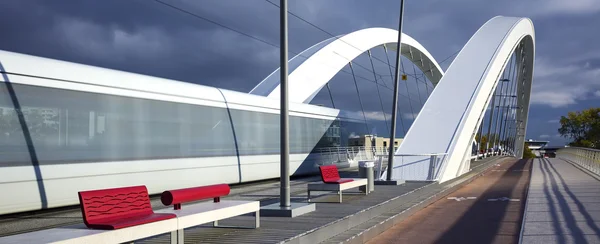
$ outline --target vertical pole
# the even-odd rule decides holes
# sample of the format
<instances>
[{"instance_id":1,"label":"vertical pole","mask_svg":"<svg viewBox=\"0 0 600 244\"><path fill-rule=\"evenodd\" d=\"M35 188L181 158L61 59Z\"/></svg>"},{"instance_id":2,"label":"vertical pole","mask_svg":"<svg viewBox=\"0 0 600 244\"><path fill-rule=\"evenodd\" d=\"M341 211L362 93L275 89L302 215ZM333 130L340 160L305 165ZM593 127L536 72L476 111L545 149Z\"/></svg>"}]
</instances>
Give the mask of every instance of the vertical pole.
<instances>
[{"instance_id":1,"label":"vertical pole","mask_svg":"<svg viewBox=\"0 0 600 244\"><path fill-rule=\"evenodd\" d=\"M501 80L500 89L500 94L498 97L498 101L499 105L497 106L498 108L498 110L496 114L496 118L494 124L494 128L493 130L495 135L496 135L493 142L493 146L491 146L495 149L497 145L496 142L496 136L497 138L498 134L496 134L498 128L498 124L500 116L501 101L502 95L504 91L504 81ZM496 155L497 151L493 151L493 155ZM494 107L493 109L495 109ZM504 75L503 76L504 78Z\"/></svg>"},{"instance_id":2,"label":"vertical pole","mask_svg":"<svg viewBox=\"0 0 600 244\"><path fill-rule=\"evenodd\" d=\"M484 157L487 157L488 156L488 152L490 148L490 139L491 141L490 134L494 115L494 111L496 96L496 88L493 92L492 99L490 115L488 122L488 126L486 144L486 151L484 155Z\"/></svg>"},{"instance_id":3,"label":"vertical pole","mask_svg":"<svg viewBox=\"0 0 600 244\"><path fill-rule=\"evenodd\" d=\"M482 116L479 131L479 140L477 144L477 159L479 159L479 155L482 145L483 128L484 126L484 119ZM484 114L485 116L485 111Z\"/></svg>"},{"instance_id":4,"label":"vertical pole","mask_svg":"<svg viewBox=\"0 0 600 244\"><path fill-rule=\"evenodd\" d=\"M289 168L289 144L288 97L287 99L288 91L288 33L287 4L287 0L280 0L280 79L280 148L280 207L290 207L290 191Z\"/></svg>"},{"instance_id":5,"label":"vertical pole","mask_svg":"<svg viewBox=\"0 0 600 244\"><path fill-rule=\"evenodd\" d=\"M509 82L510 89L509 87L510 90L507 95L508 99L507 108L507 113L505 118L504 129L503 142L504 148L508 148L508 144L507 142L508 140L507 136L508 130L507 125L508 127L508 121L511 116L513 107L513 102L512 95L514 91L514 83L516 83L514 78L512 56L510 61L511 65L509 74L510 84Z\"/></svg>"},{"instance_id":6,"label":"vertical pole","mask_svg":"<svg viewBox=\"0 0 600 244\"><path fill-rule=\"evenodd\" d=\"M398 31L397 52L395 71L394 84L394 89L392 109L391 125L390 136L390 148L388 158L387 179L388 181L392 180L392 174L393 162L395 151L394 143L395 141L396 126L397 110L398 90L399 76L401 60L401 46L402 26L402 22L404 6L404 1L400 0L400 8L399 27Z\"/></svg>"}]
</instances>

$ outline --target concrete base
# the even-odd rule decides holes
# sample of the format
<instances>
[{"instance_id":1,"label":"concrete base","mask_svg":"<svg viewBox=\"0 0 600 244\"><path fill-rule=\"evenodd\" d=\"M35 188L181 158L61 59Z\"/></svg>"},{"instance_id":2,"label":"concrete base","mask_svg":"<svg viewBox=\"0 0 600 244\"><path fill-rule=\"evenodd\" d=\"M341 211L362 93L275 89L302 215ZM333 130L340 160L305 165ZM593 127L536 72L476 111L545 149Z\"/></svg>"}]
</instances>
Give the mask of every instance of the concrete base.
<instances>
[{"instance_id":1,"label":"concrete base","mask_svg":"<svg viewBox=\"0 0 600 244\"><path fill-rule=\"evenodd\" d=\"M294 217L302 215L316 210L316 205L313 203L306 203L292 202L290 207L281 207L279 202L277 203L261 207L260 212L261 216L270 217Z\"/></svg>"},{"instance_id":2,"label":"concrete base","mask_svg":"<svg viewBox=\"0 0 600 244\"><path fill-rule=\"evenodd\" d=\"M375 185L400 185L405 183L405 181L403 180L389 180L391 181L385 180L382 180L378 181L374 181Z\"/></svg>"}]
</instances>

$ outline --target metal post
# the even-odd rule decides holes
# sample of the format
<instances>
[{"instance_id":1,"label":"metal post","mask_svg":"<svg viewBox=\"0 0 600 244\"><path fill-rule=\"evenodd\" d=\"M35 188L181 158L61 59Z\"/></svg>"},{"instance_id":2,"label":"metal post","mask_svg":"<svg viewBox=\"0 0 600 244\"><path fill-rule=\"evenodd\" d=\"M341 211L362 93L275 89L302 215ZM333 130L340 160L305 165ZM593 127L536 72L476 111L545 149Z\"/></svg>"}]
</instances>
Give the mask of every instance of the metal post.
<instances>
[{"instance_id":1,"label":"metal post","mask_svg":"<svg viewBox=\"0 0 600 244\"><path fill-rule=\"evenodd\" d=\"M504 93L506 92L503 90L501 91L502 97L501 107L499 107L500 123L498 130L498 134L497 138L498 144L497 142L498 147L501 147L502 143L502 139L503 129L504 119L506 115L505 110L506 112L506 96ZM510 80L507 79L503 79L502 82L506 82Z\"/></svg>"},{"instance_id":2,"label":"metal post","mask_svg":"<svg viewBox=\"0 0 600 244\"><path fill-rule=\"evenodd\" d=\"M486 151L484 155L485 158L486 156L487 158L489 149L490 143L490 135L492 124L494 113L495 104L496 96L496 88L493 92L492 99L490 116L488 122L488 126L486 144Z\"/></svg>"},{"instance_id":3,"label":"metal post","mask_svg":"<svg viewBox=\"0 0 600 244\"><path fill-rule=\"evenodd\" d=\"M500 116L500 111L501 105L498 105L498 110L496 114L496 117L493 130L496 135L497 138L498 134L496 134L496 132L498 128L498 124ZM503 79L499 82L501 82L500 87L500 94L498 98L498 103L501 104L501 100L504 89L504 81L502 81ZM493 145L492 147L494 148L497 146L496 143L496 138L494 138ZM493 151L493 155L496 155L497 151ZM493 109L495 109L494 107Z\"/></svg>"},{"instance_id":4,"label":"metal post","mask_svg":"<svg viewBox=\"0 0 600 244\"><path fill-rule=\"evenodd\" d=\"M395 142L396 124L397 112L398 92L399 76L401 60L401 44L402 28L402 24L404 5L404 1L400 0L400 6L399 27L398 31L397 52L397 56L395 69L394 86L394 91L393 98L391 123L390 138L390 148L388 157L387 180L390 181L392 180L392 175L393 161L395 152L394 148Z\"/></svg>"},{"instance_id":5,"label":"metal post","mask_svg":"<svg viewBox=\"0 0 600 244\"><path fill-rule=\"evenodd\" d=\"M480 159L479 158L479 155L482 145L483 128L484 124L484 119L482 116L479 131L479 140L477 144L477 154L476 152L477 157L476 160ZM484 113L485 115L485 112Z\"/></svg>"},{"instance_id":6,"label":"metal post","mask_svg":"<svg viewBox=\"0 0 600 244\"><path fill-rule=\"evenodd\" d=\"M510 86L510 90L508 94L509 101L507 105L508 106L507 110L507 114L505 115L504 132L503 139L504 139L503 143L505 148L508 148L508 137L507 139L508 133L508 128L507 130L508 122L509 118L513 110L513 99L514 85L515 83L512 64L512 55L511 57L511 65L509 73L510 82L512 82L508 85Z\"/></svg>"},{"instance_id":7,"label":"metal post","mask_svg":"<svg viewBox=\"0 0 600 244\"><path fill-rule=\"evenodd\" d=\"M280 0L280 112L280 182L280 207L290 207L290 190L289 167L289 123L288 118L289 114L288 107L288 57L288 33L287 4L287 0Z\"/></svg>"}]
</instances>

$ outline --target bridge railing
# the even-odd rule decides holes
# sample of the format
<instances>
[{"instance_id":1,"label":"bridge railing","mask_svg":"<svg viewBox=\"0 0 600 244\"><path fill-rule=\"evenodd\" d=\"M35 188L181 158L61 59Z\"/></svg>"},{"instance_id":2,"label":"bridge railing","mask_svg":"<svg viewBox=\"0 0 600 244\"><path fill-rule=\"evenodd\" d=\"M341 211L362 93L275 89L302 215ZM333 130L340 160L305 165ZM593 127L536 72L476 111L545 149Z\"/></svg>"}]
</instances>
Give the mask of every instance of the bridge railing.
<instances>
[{"instance_id":1,"label":"bridge railing","mask_svg":"<svg viewBox=\"0 0 600 244\"><path fill-rule=\"evenodd\" d=\"M397 179L421 181L438 181L441 175L440 174L447 163L447 153L425 153L421 154L396 154L395 156L393 169ZM387 154L378 154L375 163L375 175L379 176L378 180L384 180L386 175L388 156Z\"/></svg>"},{"instance_id":2,"label":"bridge railing","mask_svg":"<svg viewBox=\"0 0 600 244\"><path fill-rule=\"evenodd\" d=\"M600 150L596 149L576 147L566 147L568 148L563 148L556 151L556 157L570 161L577 164L582 167L600 176Z\"/></svg>"},{"instance_id":3,"label":"bridge railing","mask_svg":"<svg viewBox=\"0 0 600 244\"><path fill-rule=\"evenodd\" d=\"M332 147L320 148L313 150L313 154L317 155L321 158L320 162L329 162L329 164L340 163L357 163L362 160L376 160L376 155L381 154L386 154L388 149L387 147L371 147L358 146L354 147Z\"/></svg>"}]
</instances>

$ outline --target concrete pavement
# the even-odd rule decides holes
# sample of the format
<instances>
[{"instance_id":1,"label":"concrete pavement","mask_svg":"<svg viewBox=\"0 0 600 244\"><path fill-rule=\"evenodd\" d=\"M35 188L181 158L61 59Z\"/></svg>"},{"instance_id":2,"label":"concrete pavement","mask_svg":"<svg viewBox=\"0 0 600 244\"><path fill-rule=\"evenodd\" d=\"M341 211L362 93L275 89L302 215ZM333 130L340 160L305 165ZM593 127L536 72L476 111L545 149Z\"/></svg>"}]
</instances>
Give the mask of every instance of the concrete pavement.
<instances>
[{"instance_id":1,"label":"concrete pavement","mask_svg":"<svg viewBox=\"0 0 600 244\"><path fill-rule=\"evenodd\" d=\"M531 164L531 160L511 160L499 165L482 176L396 225L387 231L372 239L369 243L514 243L518 243L521 223L529 180Z\"/></svg>"},{"instance_id":2,"label":"concrete pavement","mask_svg":"<svg viewBox=\"0 0 600 244\"><path fill-rule=\"evenodd\" d=\"M567 162L557 158L549 159L536 159L533 167L522 237L522 243L541 243L545 244L558 243L600 243L600 181L596 178Z\"/></svg>"}]
</instances>

